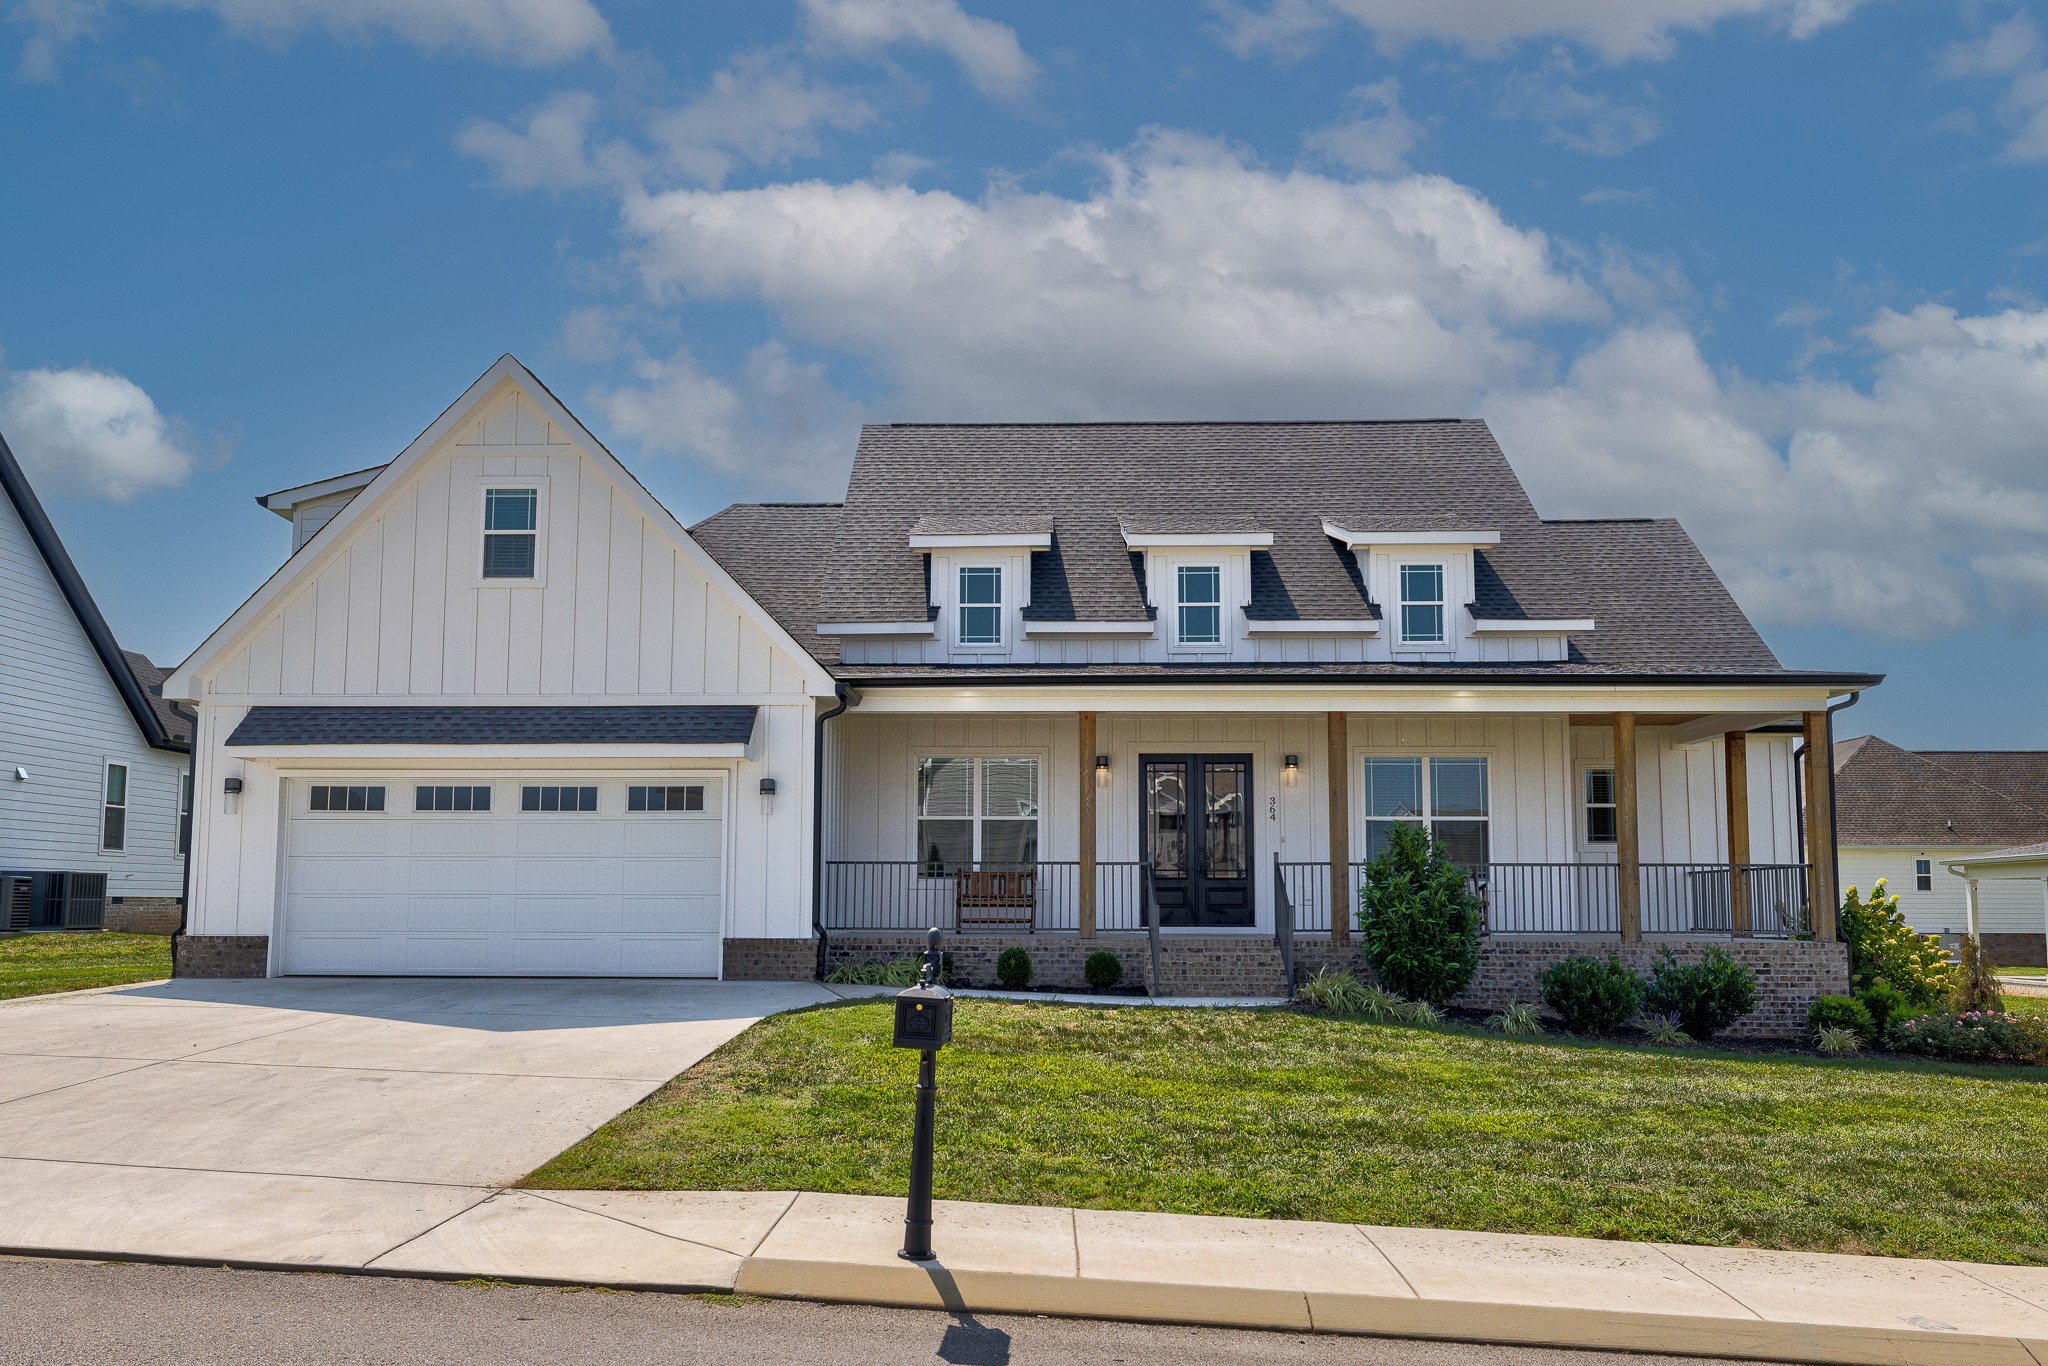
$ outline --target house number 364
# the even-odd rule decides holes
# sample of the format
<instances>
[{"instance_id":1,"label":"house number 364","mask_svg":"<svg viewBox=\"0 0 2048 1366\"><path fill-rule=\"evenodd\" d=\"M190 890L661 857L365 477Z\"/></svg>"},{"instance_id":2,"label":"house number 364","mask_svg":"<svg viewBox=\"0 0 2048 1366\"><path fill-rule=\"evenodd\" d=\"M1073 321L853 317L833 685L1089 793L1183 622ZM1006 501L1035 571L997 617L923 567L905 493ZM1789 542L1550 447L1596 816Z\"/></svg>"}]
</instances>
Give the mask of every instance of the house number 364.
<instances>
[{"instance_id":1,"label":"house number 364","mask_svg":"<svg viewBox=\"0 0 2048 1366\"><path fill-rule=\"evenodd\" d=\"M1277 821L1277 798L1269 795L1269 820Z\"/></svg>"}]
</instances>

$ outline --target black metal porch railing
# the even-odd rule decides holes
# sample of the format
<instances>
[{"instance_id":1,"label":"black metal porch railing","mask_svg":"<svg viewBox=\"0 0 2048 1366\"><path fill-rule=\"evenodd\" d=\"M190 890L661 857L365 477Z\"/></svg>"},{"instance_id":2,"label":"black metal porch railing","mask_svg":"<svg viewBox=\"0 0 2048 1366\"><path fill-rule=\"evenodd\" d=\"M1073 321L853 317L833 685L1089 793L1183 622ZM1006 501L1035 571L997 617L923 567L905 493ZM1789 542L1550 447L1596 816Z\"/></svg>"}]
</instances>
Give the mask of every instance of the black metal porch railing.
<instances>
[{"instance_id":1,"label":"black metal porch railing","mask_svg":"<svg viewBox=\"0 0 2048 1366\"><path fill-rule=\"evenodd\" d=\"M1294 994L1296 982L1294 951L1295 912L1280 859L1274 855L1274 937L1281 961L1286 996L1291 1000Z\"/></svg>"},{"instance_id":2,"label":"black metal porch railing","mask_svg":"<svg viewBox=\"0 0 2048 1366\"><path fill-rule=\"evenodd\" d=\"M843 860L826 862L821 916L828 932L919 931L935 925L950 932L960 931L955 872L1035 872L1035 888L1030 929L1034 932L1079 932L1080 870L1079 861L1043 861L1027 865L984 863L953 865L940 874L913 860ZM1144 901L1139 862L1098 861L1096 868L1096 924L1101 932L1135 932L1144 929Z\"/></svg>"}]
</instances>

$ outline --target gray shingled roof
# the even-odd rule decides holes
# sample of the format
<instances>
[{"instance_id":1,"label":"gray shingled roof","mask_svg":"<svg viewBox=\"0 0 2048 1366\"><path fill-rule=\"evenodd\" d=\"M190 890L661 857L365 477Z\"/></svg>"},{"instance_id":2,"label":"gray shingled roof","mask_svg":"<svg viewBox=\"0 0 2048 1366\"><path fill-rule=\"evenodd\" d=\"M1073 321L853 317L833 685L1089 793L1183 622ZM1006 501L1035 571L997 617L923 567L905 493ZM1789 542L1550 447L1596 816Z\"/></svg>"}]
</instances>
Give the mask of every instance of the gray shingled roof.
<instances>
[{"instance_id":1,"label":"gray shingled roof","mask_svg":"<svg viewBox=\"0 0 2048 1366\"><path fill-rule=\"evenodd\" d=\"M754 729L756 706L502 706L416 707L357 707L254 707L225 742L230 746L572 744L728 745L747 743Z\"/></svg>"},{"instance_id":2,"label":"gray shingled roof","mask_svg":"<svg viewBox=\"0 0 2048 1366\"><path fill-rule=\"evenodd\" d=\"M170 740L189 746L193 735L194 719L190 710L179 704L168 701L162 695L162 683L171 671L163 669L140 653L124 650L122 654L146 696L152 709Z\"/></svg>"},{"instance_id":3,"label":"gray shingled roof","mask_svg":"<svg viewBox=\"0 0 2048 1366\"><path fill-rule=\"evenodd\" d=\"M1620 674L1749 675L1786 673L1682 528L1671 520L1543 521L1483 421L1399 422L1006 424L897 424L864 427L845 503L838 505L742 505L691 528L702 544L825 665L848 678L979 672L973 665L842 669L836 644L816 636L817 623L921 621L931 616L926 557L907 544L913 527L1052 525L1053 546L1032 556L1030 621L1144 622L1154 615L1144 602L1143 558L1124 543L1124 529L1272 531L1274 547L1252 552L1252 620L1340 621L1376 618L1352 554L1322 531L1324 518L1350 530L1492 530L1501 543L1476 552L1475 615L1492 619L1594 618L1596 630L1572 638L1569 662L1539 666L1432 666L1435 671L1510 676ZM1321 675L1404 676L1420 665L1310 667ZM1143 677L1150 666L1095 666L1089 672ZM1242 666L1247 677L1273 675L1274 668Z\"/></svg>"},{"instance_id":4,"label":"gray shingled roof","mask_svg":"<svg viewBox=\"0 0 2048 1366\"><path fill-rule=\"evenodd\" d=\"M2048 839L2048 751L1906 751L1874 735L1837 744L1833 753L1839 842L1845 845L1953 847L2022 845Z\"/></svg>"},{"instance_id":5,"label":"gray shingled roof","mask_svg":"<svg viewBox=\"0 0 2048 1366\"><path fill-rule=\"evenodd\" d=\"M913 535L951 536L1021 535L1034 536L1047 535L1053 531L1053 517L1048 514L954 515L920 516L910 529Z\"/></svg>"}]
</instances>

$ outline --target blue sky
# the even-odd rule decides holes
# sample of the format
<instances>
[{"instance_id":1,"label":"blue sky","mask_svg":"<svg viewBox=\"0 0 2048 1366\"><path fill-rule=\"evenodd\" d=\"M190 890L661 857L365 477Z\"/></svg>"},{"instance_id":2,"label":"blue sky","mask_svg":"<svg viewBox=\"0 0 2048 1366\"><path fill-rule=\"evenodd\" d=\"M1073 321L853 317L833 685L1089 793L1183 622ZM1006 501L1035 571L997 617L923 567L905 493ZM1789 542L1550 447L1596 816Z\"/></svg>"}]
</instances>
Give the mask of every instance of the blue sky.
<instances>
[{"instance_id":1,"label":"blue sky","mask_svg":"<svg viewBox=\"0 0 2048 1366\"><path fill-rule=\"evenodd\" d=\"M1679 515L1787 663L1892 675L1849 719L1909 746L2048 746L2036 680L2048 664L2048 312L2041 275L2048 248L2048 44L2031 6L1862 0L1262 0L1207 4L869 0L681 4L600 0L16 0L0 28L0 122L11 211L0 216L0 419L124 642L175 661L282 559L288 532L252 495L388 459L502 351L530 364L688 522L738 498L833 497L862 420L1486 415L1547 515Z\"/></svg>"}]
</instances>

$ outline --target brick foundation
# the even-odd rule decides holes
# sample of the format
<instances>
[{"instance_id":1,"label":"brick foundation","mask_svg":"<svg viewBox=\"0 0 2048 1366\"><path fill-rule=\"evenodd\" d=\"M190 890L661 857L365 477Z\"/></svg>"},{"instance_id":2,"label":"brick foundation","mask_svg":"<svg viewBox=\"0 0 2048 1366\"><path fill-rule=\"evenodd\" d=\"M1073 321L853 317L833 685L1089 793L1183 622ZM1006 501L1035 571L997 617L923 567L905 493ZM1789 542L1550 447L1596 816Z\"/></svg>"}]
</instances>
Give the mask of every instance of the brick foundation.
<instances>
[{"instance_id":1,"label":"brick foundation","mask_svg":"<svg viewBox=\"0 0 2048 1366\"><path fill-rule=\"evenodd\" d=\"M941 948L953 958L953 985L995 988L995 962L1001 951L1016 944L1029 952L1033 967L1032 986L1071 990L1088 990L1083 971L1086 958L1097 951L1111 951L1121 960L1124 971L1119 987L1144 987L1149 973L1147 941L1143 935L1115 934L1087 940L1071 935L947 934ZM832 966L863 960L890 961L915 955L923 949L923 934L906 933L832 934L827 955Z\"/></svg>"},{"instance_id":2,"label":"brick foundation","mask_svg":"<svg viewBox=\"0 0 2048 1366\"><path fill-rule=\"evenodd\" d=\"M2008 933L1983 933L1981 937L1983 949L1995 966L2041 966L2048 962L2048 953L2044 953L2044 936L2040 934Z\"/></svg>"},{"instance_id":3,"label":"brick foundation","mask_svg":"<svg viewBox=\"0 0 2048 1366\"><path fill-rule=\"evenodd\" d=\"M173 976L183 978L225 978L264 977L267 972L269 941L268 936L196 936L186 935L173 940Z\"/></svg>"},{"instance_id":4,"label":"brick foundation","mask_svg":"<svg viewBox=\"0 0 2048 1366\"><path fill-rule=\"evenodd\" d=\"M104 929L115 932L168 935L175 933L181 921L182 903L178 897L124 897L117 901L110 899L105 910Z\"/></svg>"},{"instance_id":5,"label":"brick foundation","mask_svg":"<svg viewBox=\"0 0 2048 1366\"><path fill-rule=\"evenodd\" d=\"M817 959L815 939L750 939L728 938L723 941L723 979L730 981L806 981L815 978Z\"/></svg>"}]
</instances>

